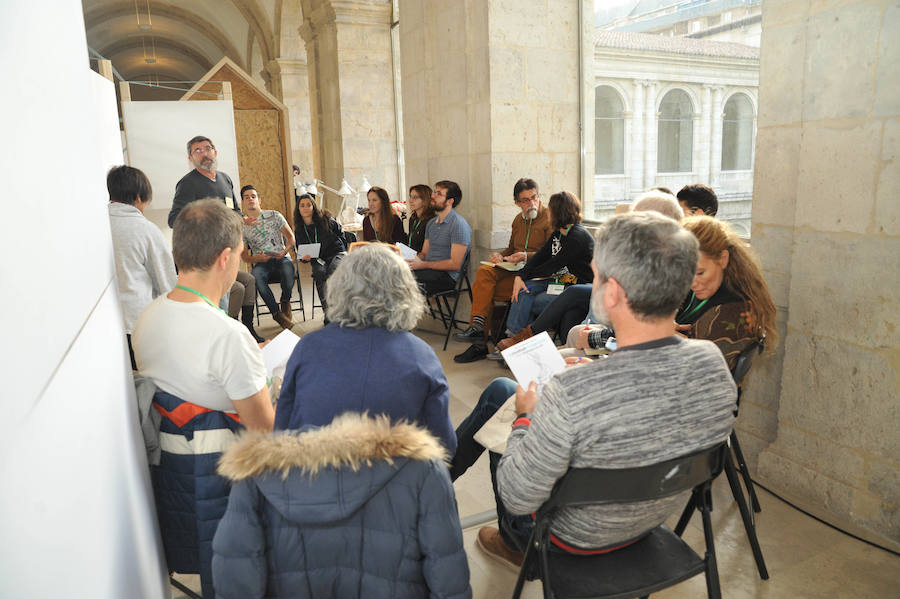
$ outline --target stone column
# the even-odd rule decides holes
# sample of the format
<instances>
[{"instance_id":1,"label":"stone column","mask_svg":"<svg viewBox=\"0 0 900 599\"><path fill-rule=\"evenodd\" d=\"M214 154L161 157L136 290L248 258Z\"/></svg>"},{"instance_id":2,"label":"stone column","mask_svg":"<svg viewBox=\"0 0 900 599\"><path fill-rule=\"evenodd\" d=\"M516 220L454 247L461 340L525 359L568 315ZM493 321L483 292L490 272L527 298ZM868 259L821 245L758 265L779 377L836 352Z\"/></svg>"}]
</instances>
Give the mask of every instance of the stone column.
<instances>
[{"instance_id":1,"label":"stone column","mask_svg":"<svg viewBox=\"0 0 900 599\"><path fill-rule=\"evenodd\" d=\"M307 63L305 58L279 58L269 62L266 67L272 85L273 93L288 107L292 154L291 161L298 166L304 179L312 179L314 174L312 136L310 117L309 86Z\"/></svg>"},{"instance_id":2,"label":"stone column","mask_svg":"<svg viewBox=\"0 0 900 599\"><path fill-rule=\"evenodd\" d=\"M644 170L644 182L642 186L641 191L656 185L657 163L658 121L658 113L656 107L656 92L657 82L653 81L648 81L644 83L646 88L645 103L645 137Z\"/></svg>"},{"instance_id":3,"label":"stone column","mask_svg":"<svg viewBox=\"0 0 900 599\"><path fill-rule=\"evenodd\" d=\"M450 2L435 0L400 0L403 118L408 184L445 178L456 178L464 192L460 212L473 227L475 244L483 249L505 247L509 237L509 225L518 211L513 201L512 187L519 177L533 177L546 194L563 189L579 192L579 146L578 3L585 2L588 16L593 13L585 0L524 0L520 2ZM593 163L587 162L585 170L593 174ZM590 34L583 41L590 48Z\"/></svg>"},{"instance_id":4,"label":"stone column","mask_svg":"<svg viewBox=\"0 0 900 599\"><path fill-rule=\"evenodd\" d=\"M711 130L710 141L710 166L709 185L717 189L720 182L722 144L723 118L723 86L711 86L712 94Z\"/></svg>"},{"instance_id":5,"label":"stone column","mask_svg":"<svg viewBox=\"0 0 900 599\"><path fill-rule=\"evenodd\" d=\"M900 26L900 5L853 0L839 4L763 3L760 92L753 214L753 245L760 254L779 313L779 328L783 341L772 358L757 360L742 401L738 426L742 444L752 464L758 459L756 477L764 484L824 520L896 550L900 549L900 444L898 403L900 374L900 142L900 87L896 66L900 61L900 44L894 34Z\"/></svg>"},{"instance_id":6,"label":"stone column","mask_svg":"<svg viewBox=\"0 0 900 599\"><path fill-rule=\"evenodd\" d=\"M644 190L644 158L646 153L645 120L645 97L644 92L647 82L642 80L635 80L633 85L634 89L633 102L633 121L632 134L630 138L631 162L630 170L625 171L631 174L630 190L632 195L637 194Z\"/></svg>"},{"instance_id":7,"label":"stone column","mask_svg":"<svg viewBox=\"0 0 900 599\"><path fill-rule=\"evenodd\" d=\"M397 169L396 129L394 106L390 27L391 3L387 0L309 0L309 11L304 10L304 23L300 31L307 45L308 57L316 57L309 75L312 122L312 138L318 179L336 189L344 176L353 187L358 187L364 175L374 185L384 187L393 198L399 195ZM325 204L335 211L340 206L340 199L329 193Z\"/></svg>"},{"instance_id":8,"label":"stone column","mask_svg":"<svg viewBox=\"0 0 900 599\"><path fill-rule=\"evenodd\" d=\"M712 94L710 85L704 83L702 90L700 117L700 133L699 146L695 150L698 160L696 172L697 181L704 182L710 181L711 177L711 143L712 117L712 103L711 98Z\"/></svg>"}]
</instances>

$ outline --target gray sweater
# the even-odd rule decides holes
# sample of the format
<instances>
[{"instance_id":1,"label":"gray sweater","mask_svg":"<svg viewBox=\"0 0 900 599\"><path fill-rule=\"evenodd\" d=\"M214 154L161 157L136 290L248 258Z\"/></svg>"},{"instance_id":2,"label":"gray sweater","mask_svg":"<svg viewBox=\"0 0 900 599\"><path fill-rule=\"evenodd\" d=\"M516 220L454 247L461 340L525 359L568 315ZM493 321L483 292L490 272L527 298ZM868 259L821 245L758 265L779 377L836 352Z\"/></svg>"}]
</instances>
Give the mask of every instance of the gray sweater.
<instances>
[{"instance_id":1,"label":"gray sweater","mask_svg":"<svg viewBox=\"0 0 900 599\"><path fill-rule=\"evenodd\" d=\"M514 515L534 513L549 497L554 484L570 468L628 468L652 464L703 449L725 440L733 426L736 388L721 352L712 342L671 337L622 349L606 358L561 372L545 385L533 415L531 427L517 427L511 434L497 473L499 493L505 507ZM686 505L687 493L660 500L623 504L563 509L556 518L552 531L560 539L579 548L603 548L638 537Z\"/></svg>"}]
</instances>

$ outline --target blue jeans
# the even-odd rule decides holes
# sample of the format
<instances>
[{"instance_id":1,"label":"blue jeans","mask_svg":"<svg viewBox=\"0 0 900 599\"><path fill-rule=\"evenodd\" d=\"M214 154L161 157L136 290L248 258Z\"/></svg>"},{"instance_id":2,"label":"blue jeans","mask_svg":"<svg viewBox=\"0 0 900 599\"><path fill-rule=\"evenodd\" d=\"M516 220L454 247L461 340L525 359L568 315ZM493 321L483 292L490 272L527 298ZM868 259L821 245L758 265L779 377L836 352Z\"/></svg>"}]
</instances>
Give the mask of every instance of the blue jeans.
<instances>
[{"instance_id":1,"label":"blue jeans","mask_svg":"<svg viewBox=\"0 0 900 599\"><path fill-rule=\"evenodd\" d=\"M515 393L516 382L508 378L497 378L488 385L481 395L474 409L456 429L457 449L450 466L451 479L455 480L474 464L486 449L474 440L474 435L499 409L508 398ZM504 526L500 526L501 536L509 547L521 550L527 542L533 526L530 516L510 516L502 505L497 488L496 477L496 470L502 454L489 452L491 477L499 523L502 519L513 532L512 537Z\"/></svg>"},{"instance_id":2,"label":"blue jeans","mask_svg":"<svg viewBox=\"0 0 900 599\"><path fill-rule=\"evenodd\" d=\"M552 278L543 280L529 280L525 282L530 292L521 291L518 295L516 302L512 302L507 319L507 327L513 334L517 333L527 325L559 296L546 294L548 286L553 282Z\"/></svg>"},{"instance_id":3,"label":"blue jeans","mask_svg":"<svg viewBox=\"0 0 900 599\"><path fill-rule=\"evenodd\" d=\"M281 303L288 302L291 296L294 279L294 267L292 261L287 257L279 259L274 258L264 262L256 263L251 271L256 283L257 288L265 304L273 315L281 311L269 286L269 279L277 274L281 288Z\"/></svg>"}]
</instances>

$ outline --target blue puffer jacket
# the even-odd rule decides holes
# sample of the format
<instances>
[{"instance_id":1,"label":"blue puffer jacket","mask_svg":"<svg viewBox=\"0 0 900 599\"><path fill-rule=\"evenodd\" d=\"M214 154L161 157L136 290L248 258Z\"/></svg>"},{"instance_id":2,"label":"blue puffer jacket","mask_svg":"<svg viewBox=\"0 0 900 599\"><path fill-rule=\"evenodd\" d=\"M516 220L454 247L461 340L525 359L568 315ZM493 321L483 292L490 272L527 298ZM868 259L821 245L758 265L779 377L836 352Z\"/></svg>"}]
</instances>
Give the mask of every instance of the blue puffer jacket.
<instances>
[{"instance_id":1,"label":"blue puffer jacket","mask_svg":"<svg viewBox=\"0 0 900 599\"><path fill-rule=\"evenodd\" d=\"M218 524L227 506L230 482L215 472L216 465L224 450L237 440L237 434L245 429L235 415L209 409L187 402L162 391L157 391L153 399L153 406L162 416L160 424L160 462L158 466L150 466L156 506L168 569L175 572L200 574L203 596L210 599L214 596L212 574L212 541Z\"/></svg>"},{"instance_id":2,"label":"blue puffer jacket","mask_svg":"<svg viewBox=\"0 0 900 599\"><path fill-rule=\"evenodd\" d=\"M224 454L218 471L234 482L227 509L213 541L213 574L217 598L247 599L265 597L319 598L470 598L469 574L454 494L440 443L424 429L409 423L392 424L386 415L375 417L350 413L338 417L328 426L263 436L248 435Z\"/></svg>"}]
</instances>

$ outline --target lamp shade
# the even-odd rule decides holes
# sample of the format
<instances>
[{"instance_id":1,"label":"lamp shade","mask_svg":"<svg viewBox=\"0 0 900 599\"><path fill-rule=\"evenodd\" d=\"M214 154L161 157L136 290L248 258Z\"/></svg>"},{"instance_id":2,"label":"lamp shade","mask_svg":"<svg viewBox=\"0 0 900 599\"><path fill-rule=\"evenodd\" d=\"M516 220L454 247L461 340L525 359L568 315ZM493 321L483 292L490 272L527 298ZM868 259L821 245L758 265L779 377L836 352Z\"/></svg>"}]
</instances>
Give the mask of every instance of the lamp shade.
<instances>
[{"instance_id":1,"label":"lamp shade","mask_svg":"<svg viewBox=\"0 0 900 599\"><path fill-rule=\"evenodd\" d=\"M314 179L313 183L306 186L306 193L311 194L309 195L317 196L318 194L318 189L315 181Z\"/></svg>"},{"instance_id":2,"label":"lamp shade","mask_svg":"<svg viewBox=\"0 0 900 599\"><path fill-rule=\"evenodd\" d=\"M367 192L372 186L369 182L366 176L364 176L361 185L361 189L363 192Z\"/></svg>"},{"instance_id":3,"label":"lamp shade","mask_svg":"<svg viewBox=\"0 0 900 599\"><path fill-rule=\"evenodd\" d=\"M338 192L339 195L343 196L347 196L351 195L355 192L349 185L345 178L344 180L343 178L341 186Z\"/></svg>"}]
</instances>

